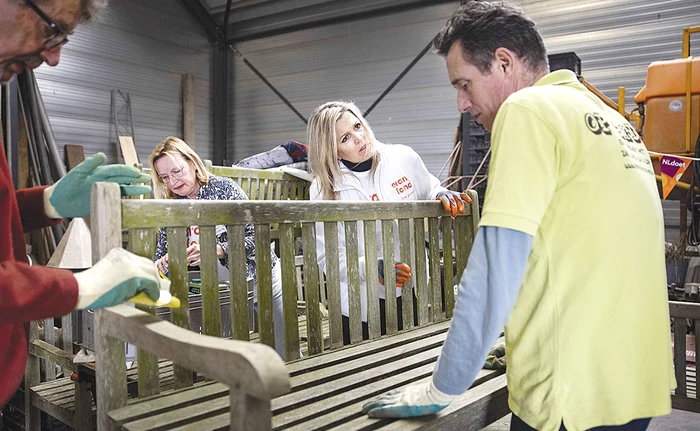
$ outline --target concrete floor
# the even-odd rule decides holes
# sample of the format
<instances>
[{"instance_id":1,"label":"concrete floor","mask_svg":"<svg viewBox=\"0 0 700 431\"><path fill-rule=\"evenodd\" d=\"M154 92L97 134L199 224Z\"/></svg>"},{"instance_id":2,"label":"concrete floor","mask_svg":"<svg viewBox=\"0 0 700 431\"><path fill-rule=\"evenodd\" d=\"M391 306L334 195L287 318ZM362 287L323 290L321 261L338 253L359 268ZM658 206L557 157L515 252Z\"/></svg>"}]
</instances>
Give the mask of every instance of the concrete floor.
<instances>
[{"instance_id":1,"label":"concrete floor","mask_svg":"<svg viewBox=\"0 0 700 431\"><path fill-rule=\"evenodd\" d=\"M666 416L653 419L647 431L700 431L700 414L688 412L680 410L673 410L671 414ZM508 415L503 418L483 429L482 431L509 431L510 427L510 419L511 415Z\"/></svg>"}]
</instances>

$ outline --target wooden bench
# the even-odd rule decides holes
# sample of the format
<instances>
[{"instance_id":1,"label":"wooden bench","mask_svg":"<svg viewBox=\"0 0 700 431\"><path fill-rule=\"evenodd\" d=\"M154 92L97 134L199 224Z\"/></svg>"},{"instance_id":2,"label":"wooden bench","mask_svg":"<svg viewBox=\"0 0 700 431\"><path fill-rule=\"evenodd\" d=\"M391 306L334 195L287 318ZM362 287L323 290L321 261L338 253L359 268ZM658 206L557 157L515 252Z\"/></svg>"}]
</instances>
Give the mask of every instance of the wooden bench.
<instances>
[{"instance_id":1,"label":"wooden bench","mask_svg":"<svg viewBox=\"0 0 700 431\"><path fill-rule=\"evenodd\" d=\"M673 408L700 413L700 401L697 390L697 372L698 358L700 354L700 346L697 340L700 333L700 303L669 301L670 312L673 322L674 356L674 364L677 387L673 393L672 398ZM694 350L695 356L695 364L691 367L687 362L687 356L686 331L688 319L692 319L696 338Z\"/></svg>"},{"instance_id":2,"label":"wooden bench","mask_svg":"<svg viewBox=\"0 0 700 431\"><path fill-rule=\"evenodd\" d=\"M186 290L185 225L199 225L202 253L203 333L219 338L221 332L215 264L215 225L227 225L230 241L231 317L233 338L248 341L243 230L245 224L254 224L257 248L269 244L270 223L279 224L281 250L286 356L291 359L299 357L300 338L297 323L297 287L295 281L295 226L300 226L304 266L304 294L309 301L318 302L320 278L316 261L316 223L323 223L326 237L329 339L324 343L319 310L311 306L307 311L308 357L289 363L285 369L292 378L275 376L285 382L273 384L265 379L273 378L252 368L245 370L248 378L274 388L291 387L291 394L253 389L220 377L228 362L220 356L210 358L200 349L202 336L180 329L175 332L174 325L135 309L122 306L98 312L97 339L108 344L97 346L98 422L103 429L152 429L159 426L214 430L228 425L235 429L266 429L290 426L311 429L329 422L322 416L331 413L339 428L358 421L376 428L378 421L365 418L358 410L358 403L391 388L429 377L454 308L453 278L464 270L478 221L476 196L466 215L451 219L437 202L375 203L319 202L120 200L116 188L102 184L96 185L93 195L93 240L100 242L96 256L119 244L121 227L130 229L129 248L138 254L141 242L164 223L168 226L172 288L170 292L184 300L182 308L171 313L172 323L188 328ZM385 261L401 260L414 263L414 279L403 290L416 289L418 328L413 328L413 301L403 301L404 331L397 331L394 289L387 289L387 337L379 337L377 278L367 277L370 340L362 343L359 296L358 231L365 230L366 273L377 273L375 227L381 225ZM474 388L442 414L417 421L379 423L388 427L448 425L465 419L466 429L477 429L507 413L505 377L497 371L483 372ZM350 321L352 346L342 347L337 245L339 220L346 240L350 285ZM259 255L257 278L259 293L261 343L271 346L274 342L272 323L270 266L266 253ZM123 341L139 345L139 398L127 403L123 362ZM174 384L180 391L158 394L157 357L145 350L155 351L160 356L174 354ZM192 369L220 382L193 385ZM256 410L244 419L251 421L243 428L238 414L247 408ZM402 246L400 256L394 256L394 228ZM259 391L243 396L229 389ZM386 275L387 286L395 282L393 272ZM247 352L236 344L236 356ZM439 282L442 278L450 281L444 289ZM243 343L253 350L257 344ZM253 360L247 367L260 364Z\"/></svg>"},{"instance_id":3,"label":"wooden bench","mask_svg":"<svg viewBox=\"0 0 700 431\"><path fill-rule=\"evenodd\" d=\"M223 177L232 178L239 184L250 200L309 200L309 192L310 182L285 172L279 169L255 169L236 167L213 166L206 162L208 171L212 174Z\"/></svg>"},{"instance_id":4,"label":"wooden bench","mask_svg":"<svg viewBox=\"0 0 700 431\"><path fill-rule=\"evenodd\" d=\"M72 359L81 346L94 350L94 318L91 312L77 312L62 318L61 328L54 328L54 319L46 319L41 322L31 322L30 333L30 353L23 391L26 398L24 402L25 426L27 430L40 430L42 411L75 429L92 429L94 404L91 395L95 390L83 379L75 382L69 379L70 375L81 370L79 364L73 364ZM246 192L252 200L279 199L308 199L309 182L279 170L266 170L212 166L211 161L205 161L208 170L215 175L234 179ZM146 248L146 244L142 244L143 256L154 251L156 237L152 237L150 252ZM56 377L56 365L61 366L62 374ZM55 329L52 331L44 331L40 326ZM201 312L195 304L194 313ZM229 309L225 305L221 312L225 312ZM301 275L301 262L297 270ZM271 237L275 237L274 229Z\"/></svg>"}]
</instances>

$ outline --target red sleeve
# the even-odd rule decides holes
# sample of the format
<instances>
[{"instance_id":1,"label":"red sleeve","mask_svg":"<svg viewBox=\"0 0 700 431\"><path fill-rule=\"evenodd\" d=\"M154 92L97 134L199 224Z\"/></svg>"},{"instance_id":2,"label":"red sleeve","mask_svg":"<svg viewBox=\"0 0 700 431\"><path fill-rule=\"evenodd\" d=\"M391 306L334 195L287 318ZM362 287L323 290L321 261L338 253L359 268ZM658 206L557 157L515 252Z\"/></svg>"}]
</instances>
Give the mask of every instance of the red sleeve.
<instances>
[{"instance_id":1,"label":"red sleeve","mask_svg":"<svg viewBox=\"0 0 700 431\"><path fill-rule=\"evenodd\" d=\"M0 326L66 315L74 309L78 299L78 284L71 271L40 266L30 266L23 262L11 261L0 262Z\"/></svg>"},{"instance_id":2,"label":"red sleeve","mask_svg":"<svg viewBox=\"0 0 700 431\"><path fill-rule=\"evenodd\" d=\"M55 224L60 223L63 219L51 219L45 215L43 196L45 190L48 186L42 186L17 190L15 193L19 209L24 232L30 231Z\"/></svg>"}]
</instances>

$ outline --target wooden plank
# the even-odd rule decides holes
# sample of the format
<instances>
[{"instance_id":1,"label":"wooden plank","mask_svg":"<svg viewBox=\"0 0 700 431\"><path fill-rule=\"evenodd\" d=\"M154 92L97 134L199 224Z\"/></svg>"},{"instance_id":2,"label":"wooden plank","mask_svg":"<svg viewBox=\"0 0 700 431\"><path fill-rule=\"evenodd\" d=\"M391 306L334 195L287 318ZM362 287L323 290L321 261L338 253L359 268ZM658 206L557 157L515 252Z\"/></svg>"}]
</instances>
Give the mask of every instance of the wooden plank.
<instances>
[{"instance_id":1,"label":"wooden plank","mask_svg":"<svg viewBox=\"0 0 700 431\"><path fill-rule=\"evenodd\" d=\"M108 411L124 406L126 402L126 385L125 348L124 343L109 336L103 332L108 324L105 320L106 309L95 310L96 383L97 403L98 412L97 419L97 426L101 429L109 429L109 422L106 415ZM116 183L96 183L92 185L91 202L91 215L92 255L94 264L113 248L121 246L122 237L121 232L120 189Z\"/></svg>"},{"instance_id":2,"label":"wooden plank","mask_svg":"<svg viewBox=\"0 0 700 431\"><path fill-rule=\"evenodd\" d=\"M196 225L200 226L245 224L254 223L266 224L292 221L299 222L316 222L354 220L390 220L408 217L417 218L432 217L444 215L444 210L438 201L388 202L292 201L255 201L251 200L225 201L202 200L198 201L182 200L147 200L126 200L122 203L123 211L123 228L138 227L142 228L151 227ZM458 216L457 219L469 220L468 216ZM194 212L193 207L202 209Z\"/></svg>"},{"instance_id":3,"label":"wooden plank","mask_svg":"<svg viewBox=\"0 0 700 431\"><path fill-rule=\"evenodd\" d=\"M32 388L40 383L40 360L37 356L29 355L25 369L24 384L24 405L29 407L25 412L25 430L32 431L38 431L41 427L41 413L32 403ZM31 321L29 327L29 340L38 340L39 336L38 321Z\"/></svg>"},{"instance_id":4,"label":"wooden plank","mask_svg":"<svg viewBox=\"0 0 700 431\"><path fill-rule=\"evenodd\" d=\"M414 224L415 259L416 267L413 275L416 281L416 291L418 311L418 325L422 326L427 324L431 321L429 307L431 299L426 275L427 271L426 266L425 245L424 218L414 218Z\"/></svg>"},{"instance_id":5,"label":"wooden plank","mask_svg":"<svg viewBox=\"0 0 700 431\"><path fill-rule=\"evenodd\" d=\"M258 344L207 336L184 329L128 306L120 305L107 309L106 324L103 328L103 332L111 336L136 345L148 345L154 354L172 359L175 364L180 363L209 377L220 381L233 388L239 388L252 396L263 399L287 393L289 389L289 380L283 362L273 350ZM204 362L201 358L208 358Z\"/></svg>"},{"instance_id":6,"label":"wooden plank","mask_svg":"<svg viewBox=\"0 0 700 431\"><path fill-rule=\"evenodd\" d=\"M675 317L673 326L674 334L674 368L677 385L675 392L676 395L687 396L686 387L686 320L681 318Z\"/></svg>"},{"instance_id":7,"label":"wooden plank","mask_svg":"<svg viewBox=\"0 0 700 431\"><path fill-rule=\"evenodd\" d=\"M218 264L216 253L217 242L216 237L216 231L214 226L199 226L200 238L200 256L201 258L200 267L202 302L202 330L204 334L218 337L222 336L221 312L219 291Z\"/></svg>"},{"instance_id":8,"label":"wooden plank","mask_svg":"<svg viewBox=\"0 0 700 431\"><path fill-rule=\"evenodd\" d=\"M309 339L308 344L308 354L317 354L323 352L323 334L321 324L322 318L319 307L319 270L316 258L316 232L314 223L305 223L302 228L303 232L302 240L303 250L308 251L303 255L304 263L304 278L306 289L307 315L307 331Z\"/></svg>"},{"instance_id":9,"label":"wooden plank","mask_svg":"<svg viewBox=\"0 0 700 431\"><path fill-rule=\"evenodd\" d=\"M35 393L31 393L31 406L44 412L50 416L59 420L72 428L75 428L75 412L58 406L53 402L41 397Z\"/></svg>"},{"instance_id":10,"label":"wooden plank","mask_svg":"<svg viewBox=\"0 0 700 431\"><path fill-rule=\"evenodd\" d=\"M260 325L260 339L262 343L274 348L273 308L271 270L270 243L270 231L269 224L255 224L256 273L256 279L258 295L258 309Z\"/></svg>"},{"instance_id":11,"label":"wooden plank","mask_svg":"<svg viewBox=\"0 0 700 431\"><path fill-rule=\"evenodd\" d=\"M324 225L324 238L326 262L326 285L328 297L329 324L331 349L339 348L343 346L340 287L340 276L338 252L338 224L335 222L326 222Z\"/></svg>"},{"instance_id":12,"label":"wooden plank","mask_svg":"<svg viewBox=\"0 0 700 431\"><path fill-rule=\"evenodd\" d=\"M700 320L700 303L685 302L673 301L669 301L669 305L670 315L673 317L677 317L687 319L693 319Z\"/></svg>"},{"instance_id":13,"label":"wooden plank","mask_svg":"<svg viewBox=\"0 0 700 431\"><path fill-rule=\"evenodd\" d=\"M151 396L159 393L160 389L158 372L159 370L157 357L144 349L138 347L137 351L138 373L138 393L142 396ZM133 253L146 258L151 259L155 250L157 232L153 229L129 229L129 236L128 249ZM155 308L136 304L137 308L145 312L155 315Z\"/></svg>"},{"instance_id":14,"label":"wooden plank","mask_svg":"<svg viewBox=\"0 0 700 431\"><path fill-rule=\"evenodd\" d=\"M395 251L394 220L382 220L382 242L384 266L385 314L386 312L386 330L387 334L395 334L398 330L396 295L397 295L396 289L395 256Z\"/></svg>"},{"instance_id":15,"label":"wooden plank","mask_svg":"<svg viewBox=\"0 0 700 431\"><path fill-rule=\"evenodd\" d=\"M133 137L129 136L119 136L118 138L124 161L127 166L139 166L139 161L134 142Z\"/></svg>"},{"instance_id":16,"label":"wooden plank","mask_svg":"<svg viewBox=\"0 0 700 431\"><path fill-rule=\"evenodd\" d=\"M350 343L356 343L362 341L361 293L360 295L361 283L359 268L359 253L357 221L346 221L344 224L346 248L345 252L348 287L348 295L350 338Z\"/></svg>"},{"instance_id":17,"label":"wooden plank","mask_svg":"<svg viewBox=\"0 0 700 431\"><path fill-rule=\"evenodd\" d=\"M179 327L187 329L191 329L189 307L189 294L186 253L187 233L185 227L167 228L167 234L169 269L169 277L171 281L170 293L181 300L181 307L176 309L171 309L171 322ZM192 371L177 365L174 367L175 381L175 388L182 388L191 386L193 382ZM130 200L125 200L122 204L123 208L124 203Z\"/></svg>"},{"instance_id":18,"label":"wooden plank","mask_svg":"<svg viewBox=\"0 0 700 431\"><path fill-rule=\"evenodd\" d=\"M411 241L410 234L410 221L407 219L399 219L398 223L400 243L400 255L399 259L411 267L411 272L416 271L412 264L412 252L414 249L414 245ZM414 328L413 290L415 275L405 282L402 291L403 298L402 302L403 330Z\"/></svg>"},{"instance_id":19,"label":"wooden plank","mask_svg":"<svg viewBox=\"0 0 700 431\"><path fill-rule=\"evenodd\" d=\"M206 418L221 413L228 412L230 404L229 396L223 396L218 398L202 400L200 399L193 400L190 404L181 406L177 409L154 415L150 415L140 419L127 422L123 425L124 429L130 431L146 431L156 429L168 429L187 424L202 418Z\"/></svg>"},{"instance_id":20,"label":"wooden plank","mask_svg":"<svg viewBox=\"0 0 700 431\"><path fill-rule=\"evenodd\" d=\"M233 338L245 341L249 341L248 314L248 290L245 239L245 225L236 225L227 227L229 243L229 266L231 297L231 304L230 311L231 315L232 333Z\"/></svg>"},{"instance_id":21,"label":"wooden plank","mask_svg":"<svg viewBox=\"0 0 700 431\"><path fill-rule=\"evenodd\" d=\"M161 411L168 411L180 409L190 404L194 399L211 400L220 397L227 397L229 390L227 386L221 383L211 382L207 382L162 395L158 397L137 401L124 408L113 411L109 413L110 418L116 423L121 424L133 421L139 420L152 414L156 414Z\"/></svg>"},{"instance_id":22,"label":"wooden plank","mask_svg":"<svg viewBox=\"0 0 700 431\"><path fill-rule=\"evenodd\" d=\"M444 278L445 292L445 304L446 318L449 319L453 317L454 306L455 302L454 297L454 281L453 250L452 217L441 217L442 233L442 250Z\"/></svg>"},{"instance_id":23,"label":"wooden plank","mask_svg":"<svg viewBox=\"0 0 700 431\"><path fill-rule=\"evenodd\" d=\"M363 230L365 257L366 291L368 326L369 338L374 339L381 336L379 297L379 285L378 278L373 275L378 274L377 263L378 258L377 253L378 248L376 239L377 231L376 221L373 220L363 221Z\"/></svg>"},{"instance_id":24,"label":"wooden plank","mask_svg":"<svg viewBox=\"0 0 700 431\"><path fill-rule=\"evenodd\" d=\"M284 324L285 329L284 334L285 356L286 360L299 359L299 340L297 310L297 295L295 285L295 267L294 260L296 247L293 232L293 224L289 223L284 223L279 226L280 239L282 279L282 293ZM316 302L311 304L315 306Z\"/></svg>"},{"instance_id":25,"label":"wooden plank","mask_svg":"<svg viewBox=\"0 0 700 431\"><path fill-rule=\"evenodd\" d=\"M351 348L345 348L341 350L330 351L318 356L306 358L302 361L298 361L287 364L286 368L292 377L312 371L335 365L359 358L365 357L377 351L384 351L403 346L411 342L428 338L448 331L449 326L449 322L440 322L440 323L417 327L409 331L403 331L391 337L383 337L370 343L362 343Z\"/></svg>"},{"instance_id":26,"label":"wooden plank","mask_svg":"<svg viewBox=\"0 0 700 431\"><path fill-rule=\"evenodd\" d=\"M195 102L195 89L194 74L190 73L184 73L181 78L183 117L183 139L192 149L196 151L196 125Z\"/></svg>"},{"instance_id":27,"label":"wooden plank","mask_svg":"<svg viewBox=\"0 0 700 431\"><path fill-rule=\"evenodd\" d=\"M438 219L435 217L428 218L429 264L430 281L428 289L432 296L430 300L432 305L430 318L434 322L443 319L442 310L442 301L440 263L440 253L439 238Z\"/></svg>"},{"instance_id":28,"label":"wooden plank","mask_svg":"<svg viewBox=\"0 0 700 431\"><path fill-rule=\"evenodd\" d=\"M329 426L339 425L345 419L352 416L357 416L361 409L361 404L388 391L405 385L420 378L425 378L431 375L435 366L434 363L430 363L407 371L407 372L370 383L364 386L321 399L313 404L313 408L303 407L285 412L273 417L273 428L291 427L290 430L309 430Z\"/></svg>"},{"instance_id":29,"label":"wooden plank","mask_svg":"<svg viewBox=\"0 0 700 431\"><path fill-rule=\"evenodd\" d=\"M64 149L65 162L68 172L80 163L85 160L83 145L65 144Z\"/></svg>"},{"instance_id":30,"label":"wooden plank","mask_svg":"<svg viewBox=\"0 0 700 431\"><path fill-rule=\"evenodd\" d=\"M457 275L461 278L461 276L466 267L469 253L469 247L467 247L467 243L471 240L473 240L467 225L469 222L467 218L458 216L454 220L455 252L455 258L457 271Z\"/></svg>"},{"instance_id":31,"label":"wooden plank","mask_svg":"<svg viewBox=\"0 0 700 431\"><path fill-rule=\"evenodd\" d=\"M33 356L47 361L47 363L59 365L64 371L66 373L77 371L78 365L73 363L73 359L74 355L65 351L42 340L34 340L29 342L29 354Z\"/></svg>"}]
</instances>

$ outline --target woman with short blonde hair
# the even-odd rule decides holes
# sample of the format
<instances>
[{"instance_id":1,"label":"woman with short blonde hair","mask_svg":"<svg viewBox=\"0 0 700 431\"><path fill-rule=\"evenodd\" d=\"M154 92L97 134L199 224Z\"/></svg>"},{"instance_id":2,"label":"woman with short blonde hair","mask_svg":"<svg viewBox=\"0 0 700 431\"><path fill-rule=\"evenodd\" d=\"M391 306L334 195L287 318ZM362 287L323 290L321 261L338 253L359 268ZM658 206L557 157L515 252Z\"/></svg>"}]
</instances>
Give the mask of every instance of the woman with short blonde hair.
<instances>
[{"instance_id":1,"label":"woman with short blonde hair","mask_svg":"<svg viewBox=\"0 0 700 431\"><path fill-rule=\"evenodd\" d=\"M220 177L207 173L201 158L182 140L171 135L156 146L149 158L155 198L179 199L232 200L248 200L247 196L236 182L229 178ZM281 269L278 257L270 249L272 266L273 319L276 350L281 357L285 358L282 298ZM220 277L228 278L228 234L225 226L216 226L217 251ZM256 255L253 226L249 224L245 228L245 242L247 274L249 280L256 278ZM158 236L158 241L153 259L161 272L168 274L167 232L165 228L160 228ZM194 226L188 227L187 257L188 267L197 267L200 261L199 232ZM254 283L254 300L257 307L257 283Z\"/></svg>"}]
</instances>

